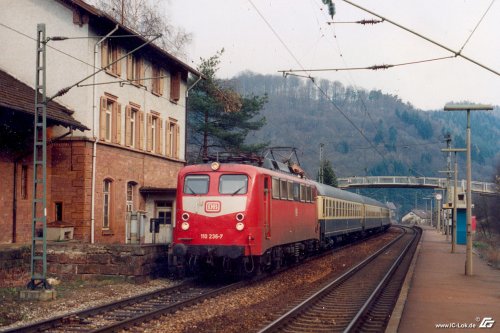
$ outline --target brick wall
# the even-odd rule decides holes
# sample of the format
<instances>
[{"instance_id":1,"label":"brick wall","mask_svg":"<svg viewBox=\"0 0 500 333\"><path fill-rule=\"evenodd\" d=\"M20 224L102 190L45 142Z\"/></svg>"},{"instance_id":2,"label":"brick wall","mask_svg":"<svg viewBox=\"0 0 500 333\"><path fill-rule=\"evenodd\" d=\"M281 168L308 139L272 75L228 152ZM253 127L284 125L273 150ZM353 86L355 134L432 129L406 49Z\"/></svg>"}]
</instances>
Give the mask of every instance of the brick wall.
<instances>
[{"instance_id":1,"label":"brick wall","mask_svg":"<svg viewBox=\"0 0 500 333\"><path fill-rule=\"evenodd\" d=\"M134 205L133 210L145 210L145 198L138 192L142 186L151 187L175 188L177 184L177 175L183 164L179 162L170 160L164 157L152 155L108 145L98 145L97 158L96 185L96 208L95 213L96 243L124 243L125 236L126 202L126 191L128 181L136 184L134 188ZM109 230L102 230L103 212L103 183L105 179L112 179L112 212Z\"/></svg>"},{"instance_id":2,"label":"brick wall","mask_svg":"<svg viewBox=\"0 0 500 333\"><path fill-rule=\"evenodd\" d=\"M54 210L56 201L63 203L63 222L74 226L74 238L86 242L90 242L91 200L92 158L92 142L86 141L73 141L69 140L55 143L52 148L52 185L51 190L52 194L51 209Z\"/></svg>"},{"instance_id":3,"label":"brick wall","mask_svg":"<svg viewBox=\"0 0 500 333\"><path fill-rule=\"evenodd\" d=\"M177 175L183 163L160 156L109 144L98 144L97 155L95 206L95 243L125 243L126 198L127 182L134 182L134 210L145 210L145 199L139 192L140 187L176 188ZM47 180L47 223L55 221L55 202L63 203L62 221L74 227L74 239L89 243L91 239L92 170L92 156L93 142L83 139L74 138L55 142L48 147ZM17 161L17 176L16 243L26 243L31 241L31 214L33 178L33 170L31 156ZM0 156L0 166L2 181L0 196L0 243L12 243L13 208L14 160ZM103 183L106 178L112 180L112 191L111 218L109 230L102 230L103 212ZM20 195L21 181L21 169L24 164L27 168L27 196L24 200Z\"/></svg>"},{"instance_id":4,"label":"brick wall","mask_svg":"<svg viewBox=\"0 0 500 333\"><path fill-rule=\"evenodd\" d=\"M159 276L166 276L168 271L168 245L100 245L63 243L61 244L51 244L48 250L47 260L49 275L54 275L60 278L76 277L85 279L99 277L122 277L133 282L140 283Z\"/></svg>"},{"instance_id":5,"label":"brick wall","mask_svg":"<svg viewBox=\"0 0 500 333\"><path fill-rule=\"evenodd\" d=\"M47 251L47 266L48 272L47 277L56 277L60 279L87 279L103 277L119 277L132 282L141 283L153 278L168 276L168 245L94 245L71 242L49 243ZM29 246L0 248L0 287L5 284L9 284L11 279L17 279L21 277L28 282L30 273L30 259L31 253Z\"/></svg>"},{"instance_id":6,"label":"brick wall","mask_svg":"<svg viewBox=\"0 0 500 333\"><path fill-rule=\"evenodd\" d=\"M11 243L12 239L12 226L13 222L12 217L13 209L12 205L13 201L13 170L13 163L5 157L0 156L0 171L1 175L0 198L0 228L2 231L0 234L0 243Z\"/></svg>"}]
</instances>

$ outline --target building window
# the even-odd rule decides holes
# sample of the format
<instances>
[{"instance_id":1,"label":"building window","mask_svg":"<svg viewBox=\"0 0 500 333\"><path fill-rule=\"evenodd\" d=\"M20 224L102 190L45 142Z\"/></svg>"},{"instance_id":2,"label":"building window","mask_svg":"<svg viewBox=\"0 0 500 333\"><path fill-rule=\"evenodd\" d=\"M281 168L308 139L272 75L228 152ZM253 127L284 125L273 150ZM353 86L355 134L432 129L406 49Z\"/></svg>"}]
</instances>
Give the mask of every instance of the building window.
<instances>
[{"instance_id":1,"label":"building window","mask_svg":"<svg viewBox=\"0 0 500 333\"><path fill-rule=\"evenodd\" d=\"M166 133L166 155L175 158L179 158L180 152L179 153L180 147L180 131L179 126L176 119L171 119L167 120Z\"/></svg>"},{"instance_id":2,"label":"building window","mask_svg":"<svg viewBox=\"0 0 500 333\"><path fill-rule=\"evenodd\" d=\"M170 86L170 99L171 101L176 103L180 98L180 94L181 76L181 72L176 72L171 75Z\"/></svg>"},{"instance_id":3,"label":"building window","mask_svg":"<svg viewBox=\"0 0 500 333\"><path fill-rule=\"evenodd\" d=\"M55 202L55 220L58 221L63 221L63 203L61 202Z\"/></svg>"},{"instance_id":4,"label":"building window","mask_svg":"<svg viewBox=\"0 0 500 333\"><path fill-rule=\"evenodd\" d=\"M113 40L109 39L104 41L101 45L101 64L102 68L105 68L107 73L117 76L121 76L121 61L117 61L121 56L121 52L120 50Z\"/></svg>"},{"instance_id":5,"label":"building window","mask_svg":"<svg viewBox=\"0 0 500 333\"><path fill-rule=\"evenodd\" d=\"M160 154L162 151L162 140L161 142L162 134L161 136L162 128L162 120L159 116L159 113L153 111L147 115L147 149L148 151Z\"/></svg>"},{"instance_id":6,"label":"building window","mask_svg":"<svg viewBox=\"0 0 500 333\"><path fill-rule=\"evenodd\" d=\"M110 227L110 223L111 217L110 219L111 207L111 199L112 181L108 179L105 179L103 185L103 229L109 229Z\"/></svg>"},{"instance_id":7,"label":"building window","mask_svg":"<svg viewBox=\"0 0 500 333\"><path fill-rule=\"evenodd\" d=\"M105 113L105 140L107 141L111 141L112 128L111 124L112 118L112 111L114 102L110 100L106 100Z\"/></svg>"},{"instance_id":8,"label":"building window","mask_svg":"<svg viewBox=\"0 0 500 333\"><path fill-rule=\"evenodd\" d=\"M106 95L101 97L100 116L100 140L110 142L121 144L121 130L122 126L121 115L121 105L117 101L117 97L106 93Z\"/></svg>"},{"instance_id":9,"label":"building window","mask_svg":"<svg viewBox=\"0 0 500 333\"><path fill-rule=\"evenodd\" d=\"M144 85L144 67L143 60L138 56L134 54L130 54L127 58L127 80L131 80L133 84L138 85Z\"/></svg>"},{"instance_id":10,"label":"building window","mask_svg":"<svg viewBox=\"0 0 500 333\"><path fill-rule=\"evenodd\" d=\"M144 123L144 112L140 111L139 106L132 104L126 107L126 115L125 126L126 130L125 137L125 142L127 146L134 148L143 149Z\"/></svg>"},{"instance_id":11,"label":"building window","mask_svg":"<svg viewBox=\"0 0 500 333\"><path fill-rule=\"evenodd\" d=\"M134 182L129 182L127 183L126 202L126 211L128 212L132 212L134 209L134 195L136 183Z\"/></svg>"},{"instance_id":12,"label":"building window","mask_svg":"<svg viewBox=\"0 0 500 333\"><path fill-rule=\"evenodd\" d=\"M20 196L21 194L21 199L27 199L28 185L28 166L26 165L22 165L21 170L21 191Z\"/></svg>"},{"instance_id":13,"label":"building window","mask_svg":"<svg viewBox=\"0 0 500 333\"><path fill-rule=\"evenodd\" d=\"M160 96L163 95L164 83L163 73L162 69L158 66L153 64L152 69L152 93Z\"/></svg>"}]
</instances>

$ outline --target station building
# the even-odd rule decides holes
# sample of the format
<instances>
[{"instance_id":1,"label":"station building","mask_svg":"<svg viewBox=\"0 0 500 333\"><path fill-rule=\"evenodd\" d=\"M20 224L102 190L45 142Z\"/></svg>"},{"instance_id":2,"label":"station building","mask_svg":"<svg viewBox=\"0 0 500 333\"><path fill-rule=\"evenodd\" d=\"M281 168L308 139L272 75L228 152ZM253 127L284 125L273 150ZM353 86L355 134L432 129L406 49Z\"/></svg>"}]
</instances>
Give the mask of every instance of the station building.
<instances>
[{"instance_id":1,"label":"station building","mask_svg":"<svg viewBox=\"0 0 500 333\"><path fill-rule=\"evenodd\" d=\"M3 50L0 60L0 168L2 183L0 195L0 244L15 243L28 243L31 239L33 184L33 126L37 23L45 23L47 37L63 36L69 39L51 40L47 43L46 89L48 98L88 76L89 78L50 102L47 109L48 128L47 187L47 207L48 237L52 240L76 240L88 244L135 244L166 243L170 241L169 230L175 218L175 192L178 172L185 163L186 99L188 76L200 77L200 73L173 55L150 43L151 36L141 36L94 7L80 0L3 0L0 15L0 40ZM105 69L95 75L90 74Z\"/></svg>"}]
</instances>

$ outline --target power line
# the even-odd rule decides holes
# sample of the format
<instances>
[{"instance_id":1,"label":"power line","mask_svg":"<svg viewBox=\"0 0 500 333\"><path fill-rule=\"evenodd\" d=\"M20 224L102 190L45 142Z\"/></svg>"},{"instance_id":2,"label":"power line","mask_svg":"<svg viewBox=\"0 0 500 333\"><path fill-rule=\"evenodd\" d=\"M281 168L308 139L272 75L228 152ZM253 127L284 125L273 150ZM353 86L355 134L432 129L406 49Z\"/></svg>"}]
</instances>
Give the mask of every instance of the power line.
<instances>
[{"instance_id":1,"label":"power line","mask_svg":"<svg viewBox=\"0 0 500 333\"><path fill-rule=\"evenodd\" d=\"M308 74L308 78L312 80L313 83L316 87L326 98L343 117L351 124L370 145L376 153L380 155L385 162L387 162L384 156L371 141L364 133L347 115L333 100L331 100L324 90L320 87L304 68L300 62L275 30L267 20L253 3L252 0L248 0L248 1L256 11L258 14L270 29L276 37L281 43L290 55L304 71Z\"/></svg>"},{"instance_id":2,"label":"power line","mask_svg":"<svg viewBox=\"0 0 500 333\"><path fill-rule=\"evenodd\" d=\"M495 1L496 0L492 0L492 1L487 9L479 21L476 25L472 32L471 32L469 36L459 51L460 54L464 48L469 41L472 36L483 20L486 15L489 11Z\"/></svg>"},{"instance_id":3,"label":"power line","mask_svg":"<svg viewBox=\"0 0 500 333\"><path fill-rule=\"evenodd\" d=\"M391 68L396 67L411 65L419 64L423 63L443 60L447 59L456 58L453 56L448 56L446 57L442 57L422 60L402 63L394 64L390 64L376 65L365 67L336 68L309 69L300 69L280 70L277 72L282 72L283 74L287 74L297 72L305 72L303 71L312 72L337 71L342 71L365 70L382 70Z\"/></svg>"},{"instance_id":4,"label":"power line","mask_svg":"<svg viewBox=\"0 0 500 333\"><path fill-rule=\"evenodd\" d=\"M417 36L421 38L454 54L455 57L460 57L481 67L499 76L500 76L500 73L478 62L473 59L466 56L461 53L461 51L455 51L446 46L435 41L421 34L403 26L391 20L386 18L348 0L342 0L345 2L353 6L371 14L380 18L400 28Z\"/></svg>"}]
</instances>

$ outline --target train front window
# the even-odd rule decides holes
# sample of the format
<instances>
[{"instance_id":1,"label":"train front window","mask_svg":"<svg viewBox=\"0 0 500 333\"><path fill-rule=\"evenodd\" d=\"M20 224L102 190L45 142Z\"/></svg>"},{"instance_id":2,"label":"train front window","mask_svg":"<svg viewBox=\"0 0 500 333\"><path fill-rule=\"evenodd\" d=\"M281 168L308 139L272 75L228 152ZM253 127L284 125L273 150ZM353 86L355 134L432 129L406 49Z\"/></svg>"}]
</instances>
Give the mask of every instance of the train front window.
<instances>
[{"instance_id":1,"label":"train front window","mask_svg":"<svg viewBox=\"0 0 500 333\"><path fill-rule=\"evenodd\" d=\"M207 175L189 175L185 177L184 186L184 193L187 194L195 194L193 195L202 194L206 194L208 193L209 185L209 176Z\"/></svg>"},{"instance_id":2,"label":"train front window","mask_svg":"<svg viewBox=\"0 0 500 333\"><path fill-rule=\"evenodd\" d=\"M219 194L229 194L233 195L240 194L246 194L248 185L248 177L245 175L221 175L219 183Z\"/></svg>"}]
</instances>

